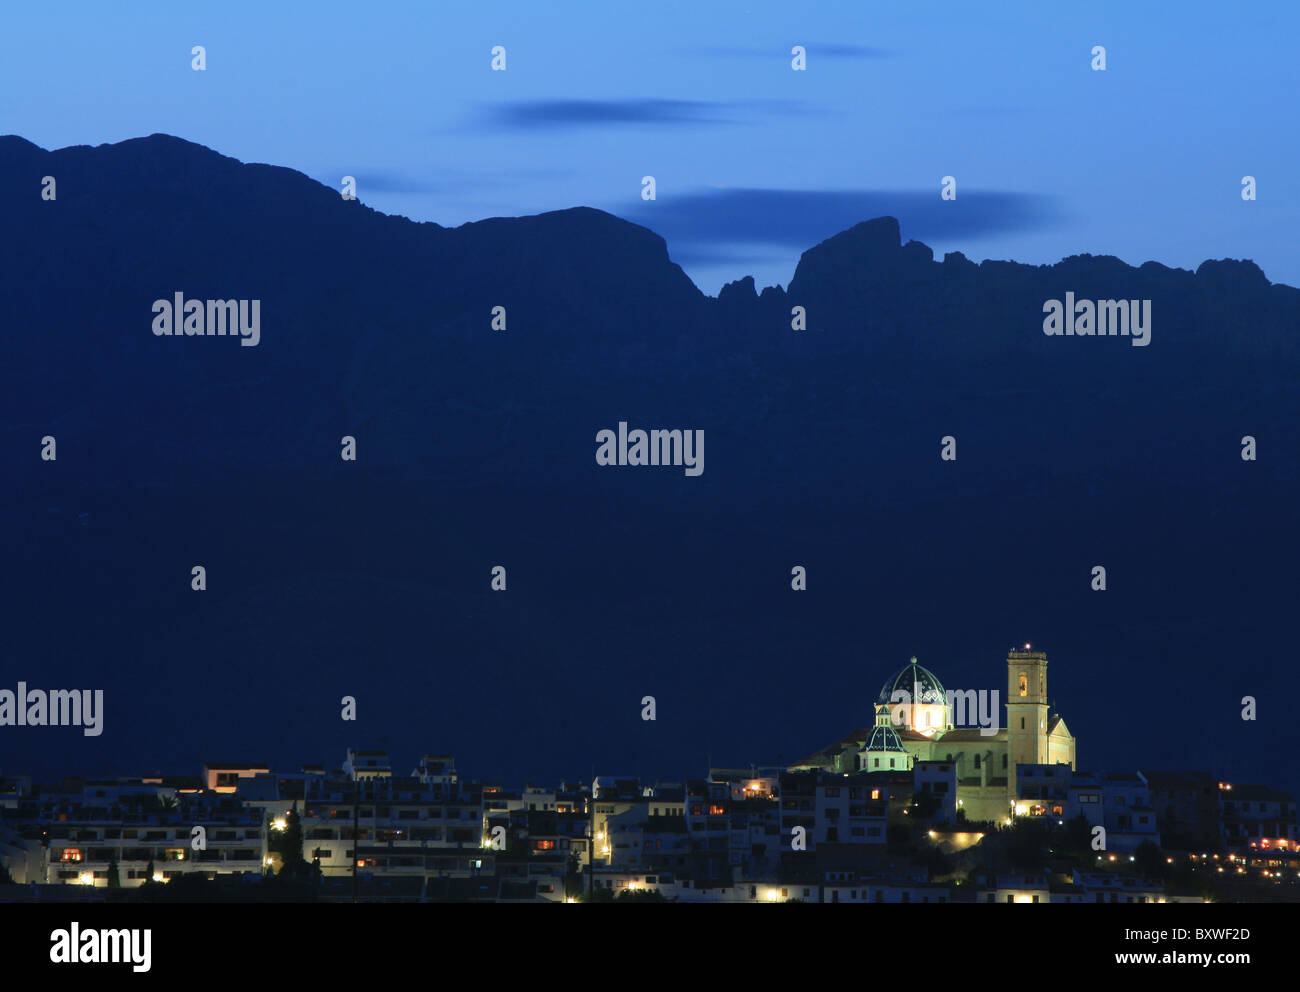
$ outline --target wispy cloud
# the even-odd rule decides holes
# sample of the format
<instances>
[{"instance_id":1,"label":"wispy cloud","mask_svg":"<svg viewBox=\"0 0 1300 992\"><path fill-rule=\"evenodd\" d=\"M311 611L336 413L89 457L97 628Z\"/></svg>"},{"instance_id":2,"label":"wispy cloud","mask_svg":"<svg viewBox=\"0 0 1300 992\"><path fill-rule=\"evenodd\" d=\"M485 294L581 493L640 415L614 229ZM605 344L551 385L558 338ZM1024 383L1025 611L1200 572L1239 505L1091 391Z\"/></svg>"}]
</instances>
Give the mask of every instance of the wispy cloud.
<instances>
[{"instance_id":1,"label":"wispy cloud","mask_svg":"<svg viewBox=\"0 0 1300 992\"><path fill-rule=\"evenodd\" d=\"M483 113L489 125L514 129L549 129L627 125L656 126L686 126L739 124L763 115L792 115L807 112L799 102L780 100L704 101L665 99L573 100L551 99L547 100L515 101L485 106Z\"/></svg>"},{"instance_id":2,"label":"wispy cloud","mask_svg":"<svg viewBox=\"0 0 1300 992\"><path fill-rule=\"evenodd\" d=\"M318 171L313 177L332 187L338 187L342 176L351 175L356 179L358 192L363 202L368 194L381 193L458 196L472 189L495 189L516 187L522 179L549 179L570 174L571 169L525 168L502 172L456 169L432 165L426 169L412 168L395 169L353 168L337 168L327 171Z\"/></svg>"},{"instance_id":3,"label":"wispy cloud","mask_svg":"<svg viewBox=\"0 0 1300 992\"><path fill-rule=\"evenodd\" d=\"M424 174L399 170L357 170L352 173L360 190L375 192L428 194L447 191L446 182L434 182Z\"/></svg>"},{"instance_id":4,"label":"wispy cloud","mask_svg":"<svg viewBox=\"0 0 1300 992\"><path fill-rule=\"evenodd\" d=\"M941 201L937 184L932 192L861 190L815 191L772 189L735 189L707 190L677 196L661 194L658 200L611 208L611 212L655 231L665 238L675 254L704 256L703 246L739 245L772 246L802 251L862 221L884 215L898 217L903 239L938 240L969 239L1051 225L1062 217L1055 197L1006 191L960 190L956 200Z\"/></svg>"},{"instance_id":5,"label":"wispy cloud","mask_svg":"<svg viewBox=\"0 0 1300 992\"><path fill-rule=\"evenodd\" d=\"M720 243L712 244L669 242L669 250L672 261L683 266L726 266L734 269L745 266L761 266L789 262L792 254L775 250L768 246L755 246L751 244Z\"/></svg>"}]
</instances>

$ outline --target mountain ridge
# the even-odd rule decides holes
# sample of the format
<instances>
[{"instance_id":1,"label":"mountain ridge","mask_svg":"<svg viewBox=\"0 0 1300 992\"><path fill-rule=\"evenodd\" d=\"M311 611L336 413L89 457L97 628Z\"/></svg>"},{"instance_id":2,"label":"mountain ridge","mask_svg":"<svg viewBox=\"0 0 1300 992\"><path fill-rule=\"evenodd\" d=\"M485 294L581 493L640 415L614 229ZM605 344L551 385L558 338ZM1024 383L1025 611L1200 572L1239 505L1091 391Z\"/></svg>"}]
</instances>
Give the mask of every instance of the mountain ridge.
<instances>
[{"instance_id":1,"label":"mountain ridge","mask_svg":"<svg viewBox=\"0 0 1300 992\"><path fill-rule=\"evenodd\" d=\"M98 159L132 164L143 158L157 157L158 153L179 153L179 158L193 162L219 162L223 168L267 169L303 180L320 192L328 191L333 198L343 202L337 191L291 167L255 162L246 162L221 153L206 145L161 132L97 145L72 145L50 151L18 135L0 135L0 161L25 156L33 160L69 162L92 154ZM862 253L857 261L895 263L899 249L913 261L933 262L933 252L920 241L902 242L897 219L889 216L863 220L809 247L801 254L800 267L809 259L835 254L837 248ZM433 221L418 221L400 214L387 214L358 201L360 206L378 216L438 230L461 232L498 221L534 218L557 218L575 212L617 220L620 225L650 233L667 247L666 241L651 229L598 208L580 205L516 217L489 217L448 228ZM1205 259L1193 270L1167 266L1153 259L1134 265L1111 255L1068 255L1054 263L1031 264L989 258L975 265L1013 265L1039 269L1055 269L1077 258L1113 260L1129 270L1138 270L1154 265L1165 271L1201 273L1207 266L1238 265L1252 274L1257 273L1270 285L1288 286L1282 283L1272 283L1251 259ZM961 251L948 253L943 264L953 257L959 265L967 259ZM732 287L750 277L742 276L725 284ZM799 279L798 267L788 287L793 287ZM608 233L620 229L602 222Z\"/></svg>"}]
</instances>

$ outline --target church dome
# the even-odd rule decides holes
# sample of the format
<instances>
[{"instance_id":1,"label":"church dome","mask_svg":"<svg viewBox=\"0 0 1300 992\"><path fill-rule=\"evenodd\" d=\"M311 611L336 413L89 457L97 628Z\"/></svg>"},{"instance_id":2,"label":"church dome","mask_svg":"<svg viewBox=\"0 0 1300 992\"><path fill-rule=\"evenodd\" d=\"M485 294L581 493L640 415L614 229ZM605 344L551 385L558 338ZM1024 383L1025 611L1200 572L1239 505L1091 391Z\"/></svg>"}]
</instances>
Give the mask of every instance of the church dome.
<instances>
[{"instance_id":1,"label":"church dome","mask_svg":"<svg viewBox=\"0 0 1300 992\"><path fill-rule=\"evenodd\" d=\"M863 751L876 751L899 752L906 751L900 737L892 726L882 725L873 727L871 735L864 747Z\"/></svg>"},{"instance_id":2,"label":"church dome","mask_svg":"<svg viewBox=\"0 0 1300 992\"><path fill-rule=\"evenodd\" d=\"M915 704L946 703L946 695L943 685L933 673L918 663L916 657L911 657L910 662L884 683L878 699L878 704L892 704L899 701L894 700L893 695L896 691L906 691L909 695L906 701Z\"/></svg>"}]
</instances>

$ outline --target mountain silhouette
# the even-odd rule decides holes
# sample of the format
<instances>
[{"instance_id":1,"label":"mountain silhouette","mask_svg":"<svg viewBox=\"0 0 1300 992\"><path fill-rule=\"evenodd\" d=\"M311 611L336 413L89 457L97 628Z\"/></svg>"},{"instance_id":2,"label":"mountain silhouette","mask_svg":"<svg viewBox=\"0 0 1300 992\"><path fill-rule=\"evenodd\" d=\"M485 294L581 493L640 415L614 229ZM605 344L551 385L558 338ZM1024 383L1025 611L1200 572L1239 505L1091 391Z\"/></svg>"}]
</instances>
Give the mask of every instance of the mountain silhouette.
<instances>
[{"instance_id":1,"label":"mountain silhouette","mask_svg":"<svg viewBox=\"0 0 1300 992\"><path fill-rule=\"evenodd\" d=\"M0 240L6 628L4 681L105 688L104 736L6 731L0 769L56 774L195 765L207 754L251 753L282 765L339 760L345 745L388 737L398 765L426 751L454 751L472 775L550 780L601 769L678 779L703 767L807 753L867 720L879 683L914 653L954 688L1006 688L1001 659L1012 642L1031 638L1049 654L1051 687L1088 768L1185 767L1268 781L1257 756L1281 752L1287 727L1276 703L1247 723L1240 700L1292 687L1300 289L1272 284L1250 260L1206 261L1193 271L1080 254L1046 267L934 254L887 217L866 220L805 251L787 289L737 280L710 298L695 287L654 232L588 207L446 227L381 214L290 169L243 163L174 136L46 151L17 136L0 137L6 237ZM152 303L184 298L260 300L260 342L152 334ZM638 427L705 431L705 470L597 465L597 432ZM1045 300L1151 300L1151 342L1043 334ZM358 698L358 723L339 720L341 696ZM808 568L808 592L790 591L792 566ZM640 720L641 696L656 696L659 720ZM508 568L507 592L490 591L492 566ZM194 564L207 568L208 590L190 589ZM356 437L357 461L340 459L342 436ZM942 437L956 437L957 461L940 460ZM1093 566L1107 568L1106 592L1090 588ZM45 435L57 438L57 461L40 459ZM1258 460L1241 459L1243 436L1256 437ZM806 308L807 331L791 330L793 307ZM43 176L56 178L57 199L40 198ZM491 329L493 307L505 307L506 330Z\"/></svg>"}]
</instances>

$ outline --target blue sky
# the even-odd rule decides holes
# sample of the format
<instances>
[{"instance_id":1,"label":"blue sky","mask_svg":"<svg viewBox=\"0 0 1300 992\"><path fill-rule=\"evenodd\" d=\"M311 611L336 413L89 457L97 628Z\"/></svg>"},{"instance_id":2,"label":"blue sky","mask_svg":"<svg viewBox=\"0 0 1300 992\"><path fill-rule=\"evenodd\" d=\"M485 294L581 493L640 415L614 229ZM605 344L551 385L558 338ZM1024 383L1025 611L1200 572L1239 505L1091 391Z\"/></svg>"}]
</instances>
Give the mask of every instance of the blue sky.
<instances>
[{"instance_id":1,"label":"blue sky","mask_svg":"<svg viewBox=\"0 0 1300 992\"><path fill-rule=\"evenodd\" d=\"M1193 268L1206 257L1252 257L1272 281L1300 285L1295 184L1300 138L1294 104L1300 81L1293 45L1300 32L1300 5L1275 3L1228 11L1221 4L1027 3L908 5L873 3L628 3L152 4L57 3L11 7L0 43L0 133L17 133L47 148L117 141L156 132L175 134L237 158L290 166L337 188L343 174L357 176L359 198L380 210L448 225L589 204L642 223L667 237L670 253L706 293L748 273L761 285L788 282L801 250L872 215L899 215L904 236L969 255L1041 263L1084 252ZM957 201L939 201L940 178L957 177ZM507 48L507 72L489 70L494 45ZM1107 71L1090 70L1092 46L1107 47ZM791 71L790 48L807 48L808 70ZM1259 182L1256 203L1239 197L1244 174ZM207 71L189 68L193 45L206 46ZM640 200L643 175L656 177L657 201Z\"/></svg>"}]
</instances>

